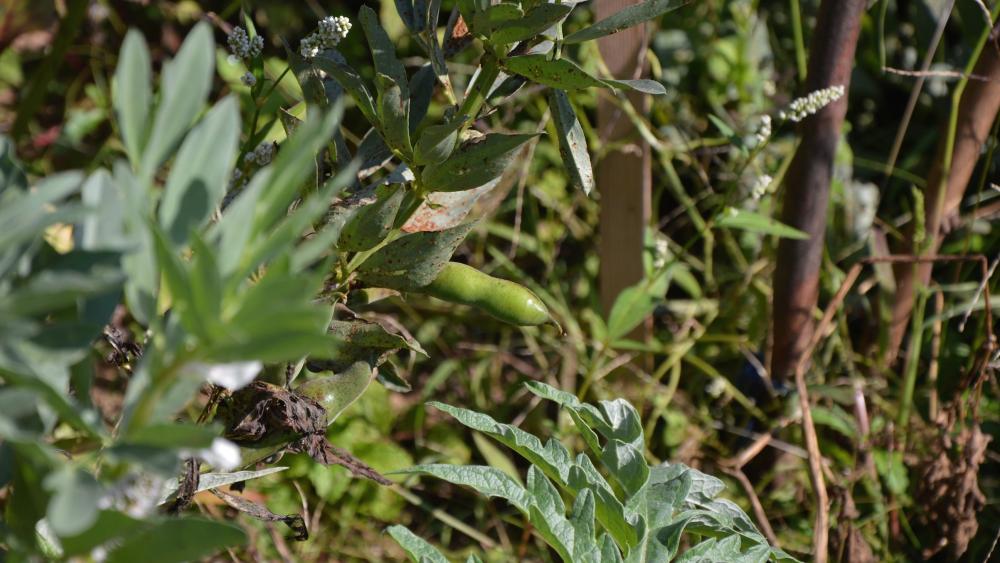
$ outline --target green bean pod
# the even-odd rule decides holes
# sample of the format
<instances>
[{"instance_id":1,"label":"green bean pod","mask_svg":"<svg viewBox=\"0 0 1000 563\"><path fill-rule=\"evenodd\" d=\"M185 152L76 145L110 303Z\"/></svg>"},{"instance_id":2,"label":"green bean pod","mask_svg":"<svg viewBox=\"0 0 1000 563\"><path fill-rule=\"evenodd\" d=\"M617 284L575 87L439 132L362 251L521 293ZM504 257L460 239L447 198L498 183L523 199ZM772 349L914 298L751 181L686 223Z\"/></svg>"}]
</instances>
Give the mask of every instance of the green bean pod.
<instances>
[{"instance_id":1,"label":"green bean pod","mask_svg":"<svg viewBox=\"0 0 1000 563\"><path fill-rule=\"evenodd\" d=\"M473 306L478 308L496 319L519 326L530 326L553 322L548 310L539 297L527 288L511 281L493 277L464 264L448 262L432 283L419 291L446 301Z\"/></svg>"},{"instance_id":2,"label":"green bean pod","mask_svg":"<svg viewBox=\"0 0 1000 563\"><path fill-rule=\"evenodd\" d=\"M374 374L372 367L367 361L358 361L349 366L345 371L326 376L312 378L295 388L296 393L316 401L326 410L327 424L331 424L344 410L361 396L372 381Z\"/></svg>"}]
</instances>

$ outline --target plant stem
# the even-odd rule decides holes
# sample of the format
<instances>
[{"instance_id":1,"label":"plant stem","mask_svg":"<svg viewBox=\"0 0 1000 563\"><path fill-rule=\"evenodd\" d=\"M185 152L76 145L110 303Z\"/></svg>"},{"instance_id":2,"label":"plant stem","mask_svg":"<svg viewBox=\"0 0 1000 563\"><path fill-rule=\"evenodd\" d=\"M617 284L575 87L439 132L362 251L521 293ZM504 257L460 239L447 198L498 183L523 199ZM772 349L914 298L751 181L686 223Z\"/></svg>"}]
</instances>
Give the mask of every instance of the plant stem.
<instances>
[{"instance_id":1,"label":"plant stem","mask_svg":"<svg viewBox=\"0 0 1000 563\"><path fill-rule=\"evenodd\" d=\"M790 6L790 16L792 25L795 48L797 72L801 83L805 82L807 75L807 61L804 40L801 16L800 4L799 0L789 0Z\"/></svg>"}]
</instances>

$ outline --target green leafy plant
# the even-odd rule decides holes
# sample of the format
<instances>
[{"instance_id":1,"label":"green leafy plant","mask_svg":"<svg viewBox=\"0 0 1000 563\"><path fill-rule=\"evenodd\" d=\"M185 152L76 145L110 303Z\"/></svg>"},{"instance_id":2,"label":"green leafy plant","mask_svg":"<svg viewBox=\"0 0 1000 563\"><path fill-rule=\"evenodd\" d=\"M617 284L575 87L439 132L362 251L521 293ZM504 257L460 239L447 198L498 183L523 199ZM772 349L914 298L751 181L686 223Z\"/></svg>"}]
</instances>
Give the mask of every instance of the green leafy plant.
<instances>
[{"instance_id":1,"label":"green leafy plant","mask_svg":"<svg viewBox=\"0 0 1000 563\"><path fill-rule=\"evenodd\" d=\"M479 0L458 3L468 34L449 33L457 53L477 42L482 51L477 71L462 95L456 90L438 34L440 1L396 5L429 62L410 75L372 9L363 7L358 18L375 65L372 84L335 48L351 27L345 18L326 18L289 58L286 72L269 75L262 58L264 42L248 17L229 33L230 63L246 68L229 94L206 110L215 80L216 45L208 22L197 23L172 59L164 63L156 89L149 47L137 31L127 32L114 75L111 99L122 149L109 166L34 179L24 175L9 143L3 142L0 188L0 443L0 487L5 488L0 544L5 554L63 559L85 556L115 560L185 561L245 542L247 534L235 524L181 515L198 492L210 491L235 509L265 521L284 521L301 540L309 534L300 515L280 515L220 488L284 470L253 468L289 452L304 452L321 464L344 464L356 474L386 483L383 477L327 441L326 428L377 379L394 390L410 387L386 361L397 352L423 354L423 348L397 323L378 322L348 308L366 305L365 289L427 292L476 306L505 321L534 325L549 315L535 294L508 281L485 280L503 286L505 298L441 291L443 282L433 285L475 222L466 220L469 198L443 203L433 195L488 190L537 133L492 132L492 110L530 81L566 92L591 87L663 92L656 81L597 78L562 56L562 48L658 16L675 4L656 0L563 39L561 25L574 5L532 2L493 4ZM559 115L555 122L572 180L589 191L593 172L569 96L555 92ZM301 98L267 116L287 75L297 80ZM125 387L118 407L100 400L99 374ZM342 117L353 106L368 125L364 135L353 135ZM446 209L446 221L428 221L426 217ZM429 111L435 96L446 100L435 114ZM240 116L240 96L253 110Z\"/></svg>"},{"instance_id":2,"label":"green leafy plant","mask_svg":"<svg viewBox=\"0 0 1000 563\"><path fill-rule=\"evenodd\" d=\"M465 425L507 446L530 463L524 486L502 470L492 466L418 465L402 473L427 475L472 488L486 496L503 498L524 514L528 522L561 559L568 562L651 561L797 561L780 549L772 548L740 506L719 496L724 489L723 481L681 464L650 465L644 457L645 439L640 417L634 407L623 399L592 404L580 402L576 396L543 383L529 382L525 387L536 396L557 403L569 413L590 453L579 453L575 457L555 438L543 443L538 437L478 412L439 403L430 404ZM401 525L387 530L415 561L447 561L441 553ZM598 460L611 479L601 473L590 456ZM564 497L573 499L568 511Z\"/></svg>"}]
</instances>

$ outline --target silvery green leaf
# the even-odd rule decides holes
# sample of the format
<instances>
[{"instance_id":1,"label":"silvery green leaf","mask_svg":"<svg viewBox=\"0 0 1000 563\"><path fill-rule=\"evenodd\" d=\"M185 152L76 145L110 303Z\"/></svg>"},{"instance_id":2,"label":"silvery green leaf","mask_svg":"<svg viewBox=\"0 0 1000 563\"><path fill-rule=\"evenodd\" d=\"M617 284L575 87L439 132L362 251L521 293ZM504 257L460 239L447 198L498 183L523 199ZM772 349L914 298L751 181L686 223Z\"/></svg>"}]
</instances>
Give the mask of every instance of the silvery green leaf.
<instances>
[{"instance_id":1,"label":"silvery green leaf","mask_svg":"<svg viewBox=\"0 0 1000 563\"><path fill-rule=\"evenodd\" d=\"M161 98L154 117L148 140L144 148L141 161L142 179L149 182L158 166L170 155L201 111L207 99L211 87L215 58L214 42L210 25L204 21L197 24L187 36L176 57L165 64L161 77Z\"/></svg>"},{"instance_id":2,"label":"silvery green leaf","mask_svg":"<svg viewBox=\"0 0 1000 563\"><path fill-rule=\"evenodd\" d=\"M152 98L151 83L151 67L149 51L141 32L131 28L127 33L121 48L115 75L113 94L113 102L126 151L133 167L137 167L147 139Z\"/></svg>"},{"instance_id":3,"label":"silvery green leaf","mask_svg":"<svg viewBox=\"0 0 1000 563\"><path fill-rule=\"evenodd\" d=\"M626 443L616 439L610 439L606 445L601 460L629 496L635 495L648 482L649 469L641 451Z\"/></svg>"},{"instance_id":4,"label":"silvery green leaf","mask_svg":"<svg viewBox=\"0 0 1000 563\"><path fill-rule=\"evenodd\" d=\"M589 489L584 489L578 493L574 502L569 520L574 532L573 561L587 562L591 561L595 563L600 563L600 548L595 538L595 498L593 492Z\"/></svg>"},{"instance_id":5,"label":"silvery green leaf","mask_svg":"<svg viewBox=\"0 0 1000 563\"><path fill-rule=\"evenodd\" d=\"M200 123L190 131L181 146L166 182L159 210L159 219L171 242L176 245L184 244L191 229L198 229L205 225L224 197L229 174L236 159L236 153L239 141L240 119L236 97L229 96L214 106Z\"/></svg>"},{"instance_id":6,"label":"silvery green leaf","mask_svg":"<svg viewBox=\"0 0 1000 563\"><path fill-rule=\"evenodd\" d=\"M562 484L566 484L572 463L568 452L562 444L552 439L543 446L540 440L535 436L511 425L499 423L490 416L470 410L430 401L429 405L450 415L464 425L475 430L485 433L513 450L543 471L546 475Z\"/></svg>"},{"instance_id":7,"label":"silvery green leaf","mask_svg":"<svg viewBox=\"0 0 1000 563\"><path fill-rule=\"evenodd\" d=\"M574 466L570 469L568 483L571 490L578 491L589 488L595 496L596 504L596 517L602 525L620 545L627 549L637 545L641 533L644 528L638 515L627 515L625 508L621 502L616 496L608 483L585 454L578 454Z\"/></svg>"},{"instance_id":8,"label":"silvery green leaf","mask_svg":"<svg viewBox=\"0 0 1000 563\"><path fill-rule=\"evenodd\" d=\"M488 497L498 497L508 501L524 513L528 513L528 507L534 500L525 489L507 474L494 467L472 465L460 466L440 464L427 464L412 467L396 472L406 474L420 474L429 475L458 485L467 486Z\"/></svg>"},{"instance_id":9,"label":"silvery green leaf","mask_svg":"<svg viewBox=\"0 0 1000 563\"><path fill-rule=\"evenodd\" d=\"M565 561L573 561L574 545L575 545L574 528L565 515L565 506L558 491L544 474L533 465L529 470L527 476L527 490L531 500L530 505L530 521L545 539L547 543L555 549Z\"/></svg>"},{"instance_id":10,"label":"silvery green leaf","mask_svg":"<svg viewBox=\"0 0 1000 563\"><path fill-rule=\"evenodd\" d=\"M283 471L289 468L280 466L267 468L260 470L251 470L222 473L203 473L199 475L199 482L196 492L200 492L262 477ZM172 496L177 489L178 484L177 481L170 481L166 485L157 505L162 505Z\"/></svg>"},{"instance_id":11,"label":"silvery green leaf","mask_svg":"<svg viewBox=\"0 0 1000 563\"><path fill-rule=\"evenodd\" d=\"M395 525L385 529L389 534L410 556L415 563L421 563L424 561L428 561L432 563L450 563L437 549L404 526L400 525Z\"/></svg>"}]
</instances>

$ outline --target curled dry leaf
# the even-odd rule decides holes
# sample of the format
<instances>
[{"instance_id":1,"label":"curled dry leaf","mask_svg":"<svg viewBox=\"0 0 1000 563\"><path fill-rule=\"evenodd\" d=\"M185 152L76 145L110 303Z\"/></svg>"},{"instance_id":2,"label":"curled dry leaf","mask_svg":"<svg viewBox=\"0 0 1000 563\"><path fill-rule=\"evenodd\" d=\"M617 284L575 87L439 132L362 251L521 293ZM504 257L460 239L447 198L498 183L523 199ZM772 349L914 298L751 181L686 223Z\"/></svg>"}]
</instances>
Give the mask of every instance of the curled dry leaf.
<instances>
[{"instance_id":1,"label":"curled dry leaf","mask_svg":"<svg viewBox=\"0 0 1000 563\"><path fill-rule=\"evenodd\" d=\"M958 419L957 405L942 411L938 421L941 431L917 470L915 501L922 508L919 521L928 539L923 554L924 558L929 558L943 551L949 560L957 560L965 551L978 530L977 514L985 507L986 497L979 488L978 477L979 469L986 456L987 447L991 438L982 432L977 422L964 427L956 434L952 431Z\"/></svg>"}]
</instances>

